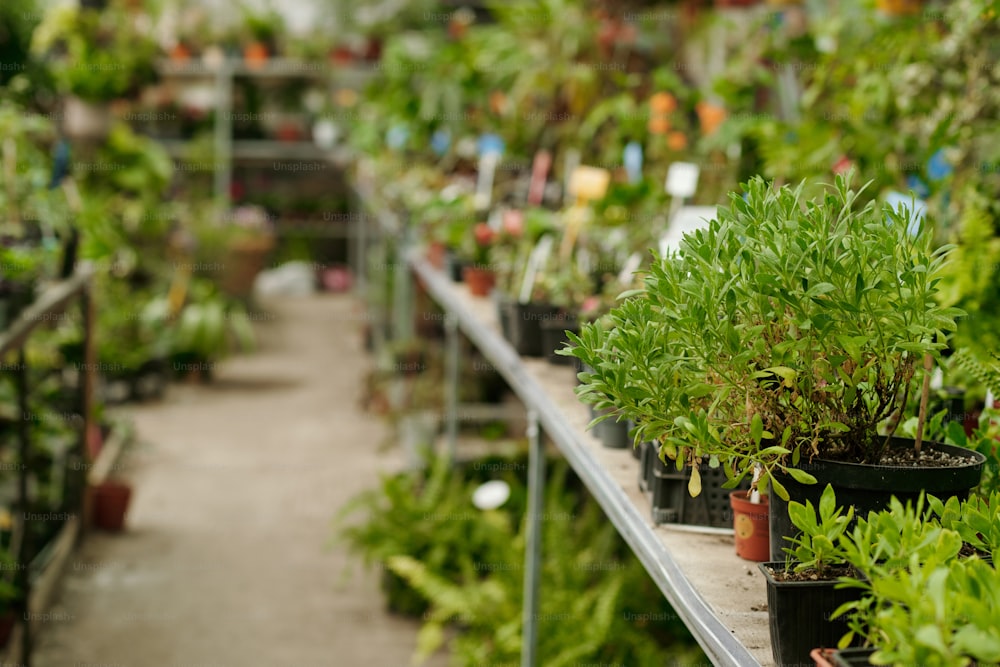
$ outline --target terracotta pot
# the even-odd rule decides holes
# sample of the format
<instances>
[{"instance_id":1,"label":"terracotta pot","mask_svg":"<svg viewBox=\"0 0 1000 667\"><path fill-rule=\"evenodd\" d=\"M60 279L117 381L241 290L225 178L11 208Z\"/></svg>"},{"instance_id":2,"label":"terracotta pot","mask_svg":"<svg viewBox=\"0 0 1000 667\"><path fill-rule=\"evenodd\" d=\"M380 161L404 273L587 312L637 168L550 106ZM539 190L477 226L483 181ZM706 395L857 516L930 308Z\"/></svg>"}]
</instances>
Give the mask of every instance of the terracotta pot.
<instances>
[{"instance_id":1,"label":"terracotta pot","mask_svg":"<svg viewBox=\"0 0 1000 667\"><path fill-rule=\"evenodd\" d=\"M13 610L9 610L0 615L0 647L6 646L10 637L11 633L16 622L16 616Z\"/></svg>"},{"instance_id":2,"label":"terracotta pot","mask_svg":"<svg viewBox=\"0 0 1000 667\"><path fill-rule=\"evenodd\" d=\"M733 510L733 523L734 527L736 552L740 557L755 562L765 562L770 560L769 515L769 505L767 496L761 496L761 503L757 504L750 502L747 491L735 491L730 494L730 503Z\"/></svg>"},{"instance_id":3,"label":"terracotta pot","mask_svg":"<svg viewBox=\"0 0 1000 667\"><path fill-rule=\"evenodd\" d=\"M433 242L428 246L427 253L427 259L432 266L439 270L444 270L446 262L447 248L445 244L440 242Z\"/></svg>"},{"instance_id":4,"label":"terracotta pot","mask_svg":"<svg viewBox=\"0 0 1000 667\"><path fill-rule=\"evenodd\" d=\"M488 296L494 287L496 277L492 270L471 266L466 266L463 270L463 280L469 287L470 292L473 296L482 297Z\"/></svg>"},{"instance_id":5,"label":"terracotta pot","mask_svg":"<svg viewBox=\"0 0 1000 667\"><path fill-rule=\"evenodd\" d=\"M185 63L191 60L192 54L188 47L182 43L178 43L170 50L169 57L172 62L177 63Z\"/></svg>"},{"instance_id":6,"label":"terracotta pot","mask_svg":"<svg viewBox=\"0 0 1000 667\"><path fill-rule=\"evenodd\" d=\"M914 15L918 14L922 8L922 0L877 0L876 5L879 11L885 14L893 16Z\"/></svg>"},{"instance_id":7,"label":"terracotta pot","mask_svg":"<svg viewBox=\"0 0 1000 667\"><path fill-rule=\"evenodd\" d=\"M132 492L131 486L123 483L112 481L106 481L93 489L93 496L94 503L93 510L93 523L99 529L111 532L122 532Z\"/></svg>"},{"instance_id":8,"label":"terracotta pot","mask_svg":"<svg viewBox=\"0 0 1000 667\"><path fill-rule=\"evenodd\" d=\"M834 667L832 660L833 649L816 648L811 651L810 655L813 659L817 667Z\"/></svg>"},{"instance_id":9,"label":"terracotta pot","mask_svg":"<svg viewBox=\"0 0 1000 667\"><path fill-rule=\"evenodd\" d=\"M252 42L244 47L243 54L244 60L247 65L252 68L257 69L264 67L269 60L270 54L266 45L260 42Z\"/></svg>"}]
</instances>

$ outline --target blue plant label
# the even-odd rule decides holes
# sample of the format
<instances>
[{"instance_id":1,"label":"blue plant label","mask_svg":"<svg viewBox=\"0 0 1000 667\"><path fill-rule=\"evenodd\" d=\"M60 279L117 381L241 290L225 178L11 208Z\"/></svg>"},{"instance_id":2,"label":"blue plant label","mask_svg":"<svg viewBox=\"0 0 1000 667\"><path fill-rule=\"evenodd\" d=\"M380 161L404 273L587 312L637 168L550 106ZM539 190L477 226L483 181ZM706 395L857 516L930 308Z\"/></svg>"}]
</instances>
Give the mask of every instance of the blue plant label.
<instances>
[{"instance_id":1,"label":"blue plant label","mask_svg":"<svg viewBox=\"0 0 1000 667\"><path fill-rule=\"evenodd\" d=\"M629 183L634 184L640 182L642 177L643 157L643 153L641 145L635 141L631 141L625 146L623 154L623 162L627 175Z\"/></svg>"},{"instance_id":2,"label":"blue plant label","mask_svg":"<svg viewBox=\"0 0 1000 667\"><path fill-rule=\"evenodd\" d=\"M439 156L444 155L450 147L451 143L451 133L445 129L439 129L432 134L431 141L431 147L435 154Z\"/></svg>"},{"instance_id":3,"label":"blue plant label","mask_svg":"<svg viewBox=\"0 0 1000 667\"><path fill-rule=\"evenodd\" d=\"M493 153L494 154L502 155L505 147L503 139L497 135L493 134L484 134L479 137L477 146L478 154L482 156Z\"/></svg>"},{"instance_id":4,"label":"blue plant label","mask_svg":"<svg viewBox=\"0 0 1000 667\"><path fill-rule=\"evenodd\" d=\"M930 196L930 189L928 185L916 175L912 174L907 177L907 187L919 198L924 199Z\"/></svg>"},{"instance_id":5,"label":"blue plant label","mask_svg":"<svg viewBox=\"0 0 1000 667\"><path fill-rule=\"evenodd\" d=\"M886 202L896 211L901 205L905 210L909 212L909 217L908 232L915 237L919 232L920 227L926 214L926 202L911 195L907 195L897 191L891 191L886 198Z\"/></svg>"},{"instance_id":6,"label":"blue plant label","mask_svg":"<svg viewBox=\"0 0 1000 667\"><path fill-rule=\"evenodd\" d=\"M946 158L944 149L940 149L931 156L928 162L927 169L927 173L930 179L936 181L941 180L951 175L954 171L953 167Z\"/></svg>"},{"instance_id":7,"label":"blue plant label","mask_svg":"<svg viewBox=\"0 0 1000 667\"><path fill-rule=\"evenodd\" d=\"M389 148L393 150L399 150L404 148L409 138L409 131L408 127L402 124L393 125L387 132L386 141Z\"/></svg>"}]
</instances>

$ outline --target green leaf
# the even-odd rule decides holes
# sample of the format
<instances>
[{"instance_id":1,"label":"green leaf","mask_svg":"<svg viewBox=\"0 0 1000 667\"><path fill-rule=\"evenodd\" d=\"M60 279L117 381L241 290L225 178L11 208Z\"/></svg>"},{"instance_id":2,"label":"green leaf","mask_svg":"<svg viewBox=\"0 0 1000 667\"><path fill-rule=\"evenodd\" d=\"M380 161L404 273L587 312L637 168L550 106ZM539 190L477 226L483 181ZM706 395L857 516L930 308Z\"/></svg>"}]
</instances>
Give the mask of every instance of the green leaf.
<instances>
[{"instance_id":1,"label":"green leaf","mask_svg":"<svg viewBox=\"0 0 1000 667\"><path fill-rule=\"evenodd\" d=\"M779 482L772 476L770 478L770 483L773 488L775 493L779 497L783 500L788 501L789 499L789 495L787 489Z\"/></svg>"},{"instance_id":2,"label":"green leaf","mask_svg":"<svg viewBox=\"0 0 1000 667\"><path fill-rule=\"evenodd\" d=\"M763 422L759 413L755 413L751 420L751 436L755 444L759 445L760 443L763 432Z\"/></svg>"},{"instance_id":3,"label":"green leaf","mask_svg":"<svg viewBox=\"0 0 1000 667\"><path fill-rule=\"evenodd\" d=\"M691 497L695 497L699 496L702 490L702 485L700 473L697 467L692 468L688 486L688 490Z\"/></svg>"},{"instance_id":4,"label":"green leaf","mask_svg":"<svg viewBox=\"0 0 1000 667\"><path fill-rule=\"evenodd\" d=\"M801 484L815 484L817 480L815 477L803 470L798 468L791 467L786 469L786 472L796 481Z\"/></svg>"}]
</instances>

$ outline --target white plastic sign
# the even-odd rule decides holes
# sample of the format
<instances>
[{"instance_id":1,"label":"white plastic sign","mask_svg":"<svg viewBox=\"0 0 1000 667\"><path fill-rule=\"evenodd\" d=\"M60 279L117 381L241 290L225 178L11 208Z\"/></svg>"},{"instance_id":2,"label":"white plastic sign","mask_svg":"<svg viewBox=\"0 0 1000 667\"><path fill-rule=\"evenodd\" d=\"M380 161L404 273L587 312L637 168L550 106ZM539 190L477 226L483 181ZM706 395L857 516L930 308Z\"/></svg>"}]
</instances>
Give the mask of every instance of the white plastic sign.
<instances>
[{"instance_id":1,"label":"white plastic sign","mask_svg":"<svg viewBox=\"0 0 1000 667\"><path fill-rule=\"evenodd\" d=\"M551 235L545 235L539 241L531 253L519 296L519 303L524 304L529 303L537 275L541 270L550 255L554 240Z\"/></svg>"},{"instance_id":2,"label":"white plastic sign","mask_svg":"<svg viewBox=\"0 0 1000 667\"><path fill-rule=\"evenodd\" d=\"M666 192L673 197L686 199L692 197L696 191L700 173L700 169L697 164L684 162L673 162L668 169L665 185Z\"/></svg>"},{"instance_id":3,"label":"white plastic sign","mask_svg":"<svg viewBox=\"0 0 1000 667\"><path fill-rule=\"evenodd\" d=\"M661 255L665 255L671 250L677 249L684 234L699 229L707 227L710 221L717 216L717 207L711 206L685 206L680 208L670 222L666 231L661 237L659 243L659 251Z\"/></svg>"}]
</instances>

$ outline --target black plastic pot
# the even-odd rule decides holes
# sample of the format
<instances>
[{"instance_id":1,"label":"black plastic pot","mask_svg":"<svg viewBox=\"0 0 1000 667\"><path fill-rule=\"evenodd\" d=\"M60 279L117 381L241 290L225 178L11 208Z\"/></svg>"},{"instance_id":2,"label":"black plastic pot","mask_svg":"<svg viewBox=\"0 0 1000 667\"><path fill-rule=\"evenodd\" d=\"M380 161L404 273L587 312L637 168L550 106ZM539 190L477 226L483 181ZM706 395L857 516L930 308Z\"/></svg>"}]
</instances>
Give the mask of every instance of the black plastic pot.
<instances>
[{"instance_id":1,"label":"black plastic pot","mask_svg":"<svg viewBox=\"0 0 1000 667\"><path fill-rule=\"evenodd\" d=\"M809 653L816 647L836 646L849 629L846 617L831 620L832 613L843 604L859 598L859 589L850 588L838 589L836 580L826 581L778 581L772 576L771 571L780 572L785 570L785 561L760 563L759 567L767 582L767 596L772 653L776 665L814 665Z\"/></svg>"},{"instance_id":2,"label":"black plastic pot","mask_svg":"<svg viewBox=\"0 0 1000 667\"><path fill-rule=\"evenodd\" d=\"M654 443L647 441L641 443L639 448L640 452L639 483L639 489L643 492L650 492L652 488L653 480L654 461L657 457L657 448Z\"/></svg>"},{"instance_id":3,"label":"black plastic pot","mask_svg":"<svg viewBox=\"0 0 1000 667\"><path fill-rule=\"evenodd\" d=\"M558 313L560 309L548 304L515 304L511 311L511 318L510 322L511 334L510 341L519 355L530 357L541 357L546 356L547 352L544 347L542 332L542 322L553 319Z\"/></svg>"},{"instance_id":4,"label":"black plastic pot","mask_svg":"<svg viewBox=\"0 0 1000 667\"><path fill-rule=\"evenodd\" d=\"M561 350L570 342L566 332L579 333L579 326L576 317L563 313L558 313L556 317L541 322L542 331L543 347L546 352L546 357L549 363L556 365L571 365L574 358L556 354L556 350Z\"/></svg>"},{"instance_id":5,"label":"black plastic pot","mask_svg":"<svg viewBox=\"0 0 1000 667\"><path fill-rule=\"evenodd\" d=\"M499 295L496 298L497 314L502 334L505 340L512 342L511 322L513 318L513 313L515 302L507 296Z\"/></svg>"},{"instance_id":6,"label":"black plastic pot","mask_svg":"<svg viewBox=\"0 0 1000 667\"><path fill-rule=\"evenodd\" d=\"M872 648L848 648L835 651L832 656L832 663L838 667L869 667L871 663L869 659L876 649Z\"/></svg>"},{"instance_id":7,"label":"black plastic pot","mask_svg":"<svg viewBox=\"0 0 1000 667\"><path fill-rule=\"evenodd\" d=\"M816 484L807 485L798 483L788 475L774 473L778 480L788 491L790 500L803 503L807 500L818 507L820 497L827 484L832 484L839 506L854 506L856 517L888 508L892 495L904 503L910 500L915 501L921 491L945 500L953 496L963 499L979 484L985 456L977 452L956 446L934 443L924 443L925 448L976 458L976 463L958 467L912 467L856 464L818 459L797 466L813 475L817 480ZM785 560L783 548L790 545L785 537L794 538L798 533L788 516L787 502L772 493L770 519L771 560ZM902 438L893 438L892 447L912 447L913 441Z\"/></svg>"},{"instance_id":8,"label":"black plastic pot","mask_svg":"<svg viewBox=\"0 0 1000 667\"><path fill-rule=\"evenodd\" d=\"M691 497L688 491L691 469L677 470L673 461L662 462L654 446L651 456L650 467L652 473L648 477L649 490L652 494L652 519L655 524L670 523L725 528L733 528L733 515L729 497L732 491L750 488L748 479L736 488L728 489L721 486L728 480L722 467L711 469L706 460L699 468L703 491L696 497Z\"/></svg>"},{"instance_id":9,"label":"black plastic pot","mask_svg":"<svg viewBox=\"0 0 1000 667\"><path fill-rule=\"evenodd\" d=\"M595 428L595 434L601 441L604 447L615 449L626 449L632 442L629 436L630 424L628 420L623 419L620 421L614 418L609 418L599 423ZM610 410L605 410L600 413L605 414Z\"/></svg>"}]
</instances>

